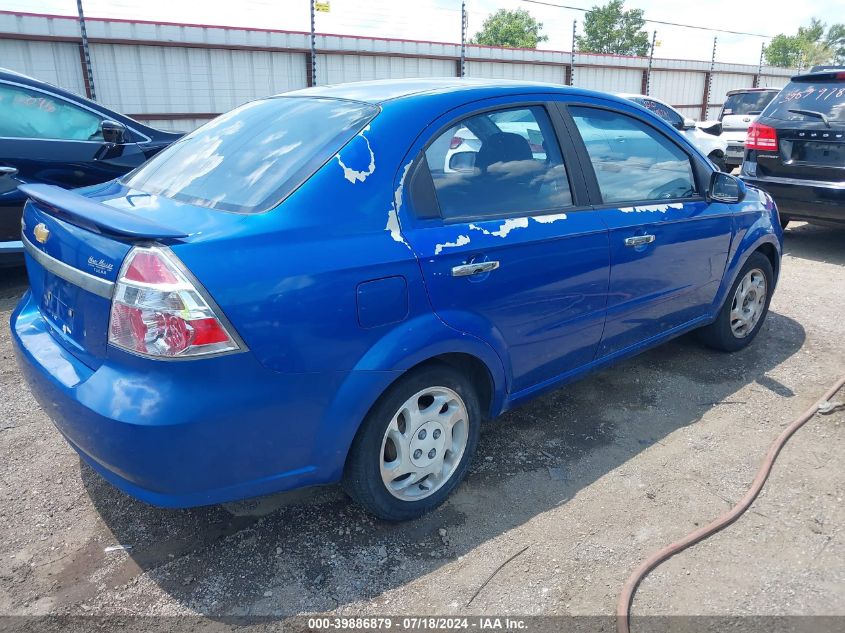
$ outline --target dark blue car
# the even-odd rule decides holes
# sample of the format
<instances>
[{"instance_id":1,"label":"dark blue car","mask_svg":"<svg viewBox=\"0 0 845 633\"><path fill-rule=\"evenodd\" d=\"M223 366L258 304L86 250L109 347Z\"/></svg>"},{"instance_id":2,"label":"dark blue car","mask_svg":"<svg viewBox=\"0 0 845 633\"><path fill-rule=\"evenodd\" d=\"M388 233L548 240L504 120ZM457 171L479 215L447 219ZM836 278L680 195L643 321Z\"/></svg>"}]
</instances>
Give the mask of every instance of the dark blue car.
<instances>
[{"instance_id":1,"label":"dark blue car","mask_svg":"<svg viewBox=\"0 0 845 633\"><path fill-rule=\"evenodd\" d=\"M694 329L715 348L736 351L748 345L761 329L778 276L783 234L770 196L721 172L663 120L630 101L595 92L549 85L444 79L362 83L309 89L251 102L208 123L122 179L74 192L46 185L28 185L23 235L31 287L11 317L13 340L31 391L81 457L115 486L150 503L172 507L208 504L340 480L351 496L380 518L411 519L441 503L463 478L475 451L481 422L587 373Z\"/></svg>"},{"instance_id":2,"label":"dark blue car","mask_svg":"<svg viewBox=\"0 0 845 633\"><path fill-rule=\"evenodd\" d=\"M88 100L48 84L17 73L0 69L0 265L22 265L20 233L21 215L26 196L16 189L20 183L44 183L65 188L75 188L111 180L133 169L182 135L150 128Z\"/></svg>"}]
</instances>

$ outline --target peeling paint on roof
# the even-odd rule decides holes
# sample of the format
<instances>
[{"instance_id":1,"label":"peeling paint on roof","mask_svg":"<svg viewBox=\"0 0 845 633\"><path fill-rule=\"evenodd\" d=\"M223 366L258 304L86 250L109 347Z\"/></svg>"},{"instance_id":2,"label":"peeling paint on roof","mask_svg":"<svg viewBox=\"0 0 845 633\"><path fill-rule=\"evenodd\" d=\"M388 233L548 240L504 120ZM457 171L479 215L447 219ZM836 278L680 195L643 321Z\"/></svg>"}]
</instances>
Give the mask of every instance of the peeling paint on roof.
<instances>
[{"instance_id":1,"label":"peeling paint on roof","mask_svg":"<svg viewBox=\"0 0 845 633\"><path fill-rule=\"evenodd\" d=\"M364 133L369 131L370 127L368 124L357 136L361 138L365 141L367 149L369 153L369 163L366 169L362 170L356 170L346 165L341 157L342 151L336 154L336 158L343 171L345 178L354 185L357 182L363 182L368 177L374 173L375 169L375 156L369 141Z\"/></svg>"}]
</instances>

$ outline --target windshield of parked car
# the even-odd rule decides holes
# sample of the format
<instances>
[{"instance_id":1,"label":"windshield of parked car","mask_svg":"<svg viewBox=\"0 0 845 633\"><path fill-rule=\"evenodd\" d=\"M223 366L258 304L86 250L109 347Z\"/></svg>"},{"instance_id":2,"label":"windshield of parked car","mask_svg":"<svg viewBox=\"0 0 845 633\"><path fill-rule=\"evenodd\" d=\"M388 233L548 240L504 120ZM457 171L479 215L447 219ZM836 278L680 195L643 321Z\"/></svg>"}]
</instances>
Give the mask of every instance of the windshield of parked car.
<instances>
[{"instance_id":1,"label":"windshield of parked car","mask_svg":"<svg viewBox=\"0 0 845 633\"><path fill-rule=\"evenodd\" d=\"M760 114L778 93L774 91L759 91L757 92L745 92L737 93L727 96L722 111L722 116L733 115Z\"/></svg>"},{"instance_id":2,"label":"windshield of parked car","mask_svg":"<svg viewBox=\"0 0 845 633\"><path fill-rule=\"evenodd\" d=\"M818 122L822 117L795 112L795 110L808 111L821 114L831 123L845 124L845 80L823 81L793 81L783 90L764 112L764 116L784 120L802 121L815 118Z\"/></svg>"},{"instance_id":3,"label":"windshield of parked car","mask_svg":"<svg viewBox=\"0 0 845 633\"><path fill-rule=\"evenodd\" d=\"M134 189L192 204L225 211L255 213L273 208L308 178L369 122L378 111L376 106L359 102L315 97L276 97L248 103L213 120L175 143L125 178L124 184Z\"/></svg>"}]
</instances>

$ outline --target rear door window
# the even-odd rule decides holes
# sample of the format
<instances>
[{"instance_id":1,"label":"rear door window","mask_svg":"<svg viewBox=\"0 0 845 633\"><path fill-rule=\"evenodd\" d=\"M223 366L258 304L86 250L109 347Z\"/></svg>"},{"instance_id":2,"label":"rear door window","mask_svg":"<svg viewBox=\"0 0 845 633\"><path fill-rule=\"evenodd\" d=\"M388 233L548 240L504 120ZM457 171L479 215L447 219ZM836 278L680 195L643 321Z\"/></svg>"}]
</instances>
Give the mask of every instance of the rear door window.
<instances>
[{"instance_id":1,"label":"rear door window","mask_svg":"<svg viewBox=\"0 0 845 633\"><path fill-rule=\"evenodd\" d=\"M573 205L566 169L552 124L544 108L539 105L481 113L456 123L432 141L425 152L443 219L480 219L539 213Z\"/></svg>"},{"instance_id":2,"label":"rear door window","mask_svg":"<svg viewBox=\"0 0 845 633\"><path fill-rule=\"evenodd\" d=\"M378 113L378 108L372 104L327 98L305 97L274 97L248 103L211 121L168 147L126 178L125 184L140 191L214 209L244 213L254 213L269 210L280 202L318 169L359 132Z\"/></svg>"},{"instance_id":3,"label":"rear door window","mask_svg":"<svg viewBox=\"0 0 845 633\"><path fill-rule=\"evenodd\" d=\"M570 107L569 110L580 133L593 166L603 202L616 203L692 198L698 196L690 158L687 153L659 132L641 121L625 114L603 109L584 107Z\"/></svg>"},{"instance_id":4,"label":"rear door window","mask_svg":"<svg viewBox=\"0 0 845 633\"><path fill-rule=\"evenodd\" d=\"M88 110L71 104L64 100L42 92L8 84L0 83L0 137L51 140L102 140L100 129L101 118Z\"/></svg>"},{"instance_id":5,"label":"rear door window","mask_svg":"<svg viewBox=\"0 0 845 633\"><path fill-rule=\"evenodd\" d=\"M821 121L819 116L803 114L795 110L802 110L822 114L830 122L845 123L845 80L837 81L794 81L787 85L765 111L764 116L783 120L798 121L814 120Z\"/></svg>"}]
</instances>

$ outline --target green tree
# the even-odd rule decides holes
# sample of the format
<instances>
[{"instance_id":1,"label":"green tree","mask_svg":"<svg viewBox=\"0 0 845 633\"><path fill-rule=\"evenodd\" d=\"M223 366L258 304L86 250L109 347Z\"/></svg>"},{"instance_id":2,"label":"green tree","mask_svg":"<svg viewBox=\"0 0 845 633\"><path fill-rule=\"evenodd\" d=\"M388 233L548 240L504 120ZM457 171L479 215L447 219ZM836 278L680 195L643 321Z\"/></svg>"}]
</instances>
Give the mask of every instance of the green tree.
<instances>
[{"instance_id":1,"label":"green tree","mask_svg":"<svg viewBox=\"0 0 845 633\"><path fill-rule=\"evenodd\" d=\"M826 36L826 43L831 50L834 63L845 65L845 24L836 23L830 26Z\"/></svg>"},{"instance_id":2,"label":"green tree","mask_svg":"<svg viewBox=\"0 0 845 633\"><path fill-rule=\"evenodd\" d=\"M845 24L834 24L829 27L819 19L812 18L809 26L799 27L795 35L779 34L773 38L765 52L765 59L769 65L784 67L797 67L800 61L804 66L811 66L816 64L845 63Z\"/></svg>"},{"instance_id":3,"label":"green tree","mask_svg":"<svg viewBox=\"0 0 845 633\"><path fill-rule=\"evenodd\" d=\"M545 41L549 38L541 33L543 24L535 20L528 11L524 9L511 10L501 9L486 18L480 31L471 39L471 43L483 45L517 48L536 48L539 43Z\"/></svg>"},{"instance_id":4,"label":"green tree","mask_svg":"<svg viewBox=\"0 0 845 633\"><path fill-rule=\"evenodd\" d=\"M648 35L643 29L645 22L642 9L624 10L624 0L611 0L603 6L595 6L585 14L584 25L584 35L576 37L577 49L583 52L605 53L644 56L648 54L650 44Z\"/></svg>"}]
</instances>

